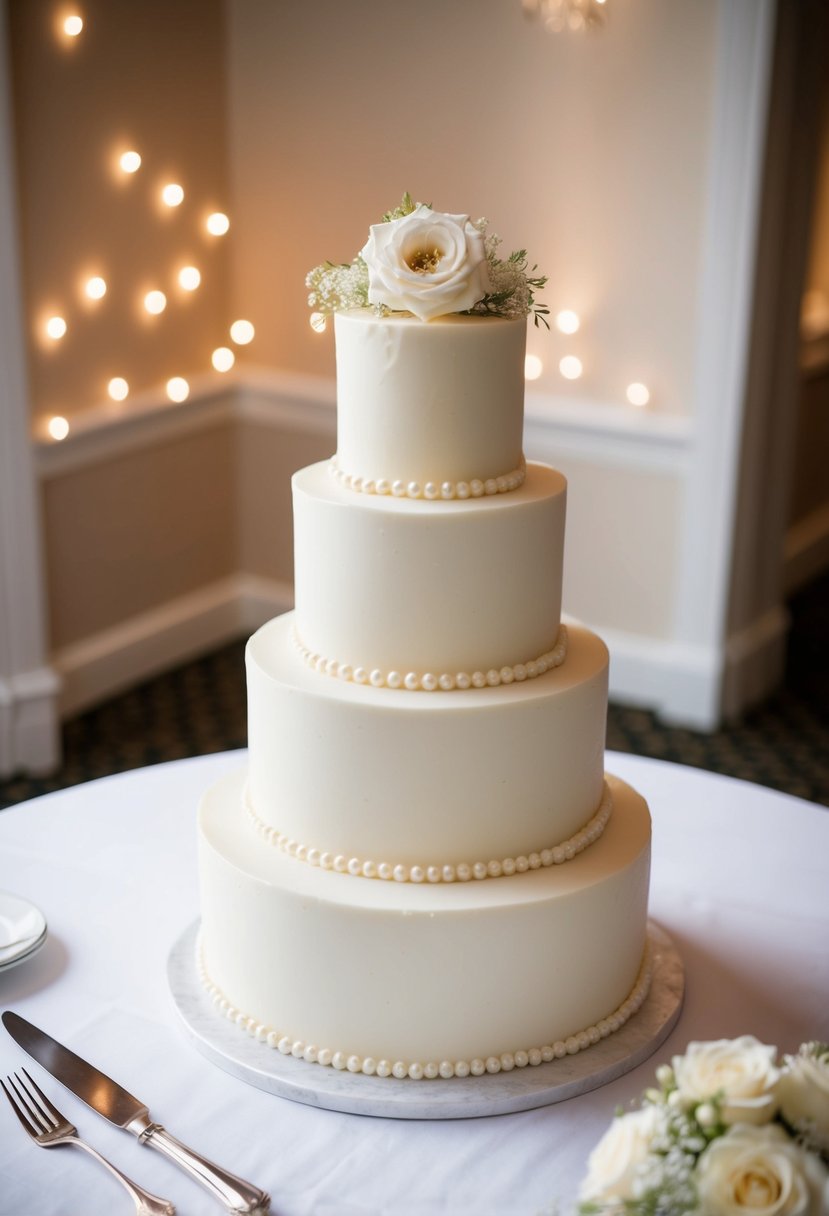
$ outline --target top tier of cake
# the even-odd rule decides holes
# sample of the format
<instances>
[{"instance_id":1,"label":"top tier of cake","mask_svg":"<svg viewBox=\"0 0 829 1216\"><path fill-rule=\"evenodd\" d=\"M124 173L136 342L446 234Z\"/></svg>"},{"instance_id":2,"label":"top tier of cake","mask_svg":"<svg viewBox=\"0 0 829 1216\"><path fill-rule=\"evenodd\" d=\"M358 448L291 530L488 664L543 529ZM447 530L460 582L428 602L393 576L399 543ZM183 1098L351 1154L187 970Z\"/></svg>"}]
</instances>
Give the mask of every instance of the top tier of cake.
<instances>
[{"instance_id":1,"label":"top tier of cake","mask_svg":"<svg viewBox=\"0 0 829 1216\"><path fill-rule=\"evenodd\" d=\"M526 319L451 315L426 323L404 313L381 318L366 309L337 313L335 320L337 371L337 465L342 475L367 482L439 487L506 477L522 468L522 444Z\"/></svg>"}]
</instances>

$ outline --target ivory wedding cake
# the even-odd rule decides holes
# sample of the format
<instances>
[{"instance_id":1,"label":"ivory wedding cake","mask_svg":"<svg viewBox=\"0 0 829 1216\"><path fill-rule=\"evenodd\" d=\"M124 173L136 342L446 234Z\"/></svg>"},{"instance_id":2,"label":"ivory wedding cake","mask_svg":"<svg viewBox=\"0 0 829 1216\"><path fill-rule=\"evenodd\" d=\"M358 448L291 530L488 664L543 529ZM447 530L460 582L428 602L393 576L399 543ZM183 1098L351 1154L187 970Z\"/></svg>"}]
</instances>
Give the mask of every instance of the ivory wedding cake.
<instances>
[{"instance_id":1,"label":"ivory wedding cake","mask_svg":"<svg viewBox=\"0 0 829 1216\"><path fill-rule=\"evenodd\" d=\"M322 266L309 277L312 307L335 314L338 409L336 456L294 475L295 609L263 626L248 643L249 761L247 772L221 781L205 795L200 813L201 974L219 1009L267 1046L314 1063L381 1076L448 1079L538 1064L586 1048L621 1027L646 996L650 970L646 930L651 821L643 798L603 770L609 655L597 635L560 616L566 485L562 474L522 457L526 316L543 314L523 251L503 261L483 222L435 212L407 198L372 229L367 246L349 267Z\"/></svg>"}]
</instances>

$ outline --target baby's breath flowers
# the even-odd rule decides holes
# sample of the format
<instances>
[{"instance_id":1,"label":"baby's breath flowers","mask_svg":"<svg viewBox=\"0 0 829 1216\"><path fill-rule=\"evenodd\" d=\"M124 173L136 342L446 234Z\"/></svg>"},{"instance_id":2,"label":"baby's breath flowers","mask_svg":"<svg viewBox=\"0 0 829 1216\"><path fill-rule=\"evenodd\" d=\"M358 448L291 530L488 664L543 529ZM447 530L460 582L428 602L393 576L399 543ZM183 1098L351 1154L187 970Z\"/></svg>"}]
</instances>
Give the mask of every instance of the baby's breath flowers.
<instances>
[{"instance_id":1,"label":"baby's breath flowers","mask_svg":"<svg viewBox=\"0 0 829 1216\"><path fill-rule=\"evenodd\" d=\"M829 1109L824 1098L829 1049L825 1044L805 1044L798 1055L776 1064L776 1049L762 1044L749 1035L737 1039L689 1044L685 1054L656 1069L656 1085L645 1092L641 1109L619 1114L592 1153L581 1189L579 1212L587 1216L713 1216L829 1216Z\"/></svg>"},{"instance_id":2,"label":"baby's breath flowers","mask_svg":"<svg viewBox=\"0 0 829 1216\"><path fill-rule=\"evenodd\" d=\"M514 251L504 260L499 255L500 237L487 233L488 223L484 218L473 221L467 216L435 212L429 204L416 203L407 192L397 207L384 213L379 224L371 226L368 243L350 264L338 265L328 262L313 269L306 278L309 307L324 315L347 309L373 307L380 316L397 311L411 312L425 321L454 312L466 315L491 315L510 318L532 315L535 323L548 326L549 309L535 299L547 280L530 264L525 250Z\"/></svg>"}]
</instances>

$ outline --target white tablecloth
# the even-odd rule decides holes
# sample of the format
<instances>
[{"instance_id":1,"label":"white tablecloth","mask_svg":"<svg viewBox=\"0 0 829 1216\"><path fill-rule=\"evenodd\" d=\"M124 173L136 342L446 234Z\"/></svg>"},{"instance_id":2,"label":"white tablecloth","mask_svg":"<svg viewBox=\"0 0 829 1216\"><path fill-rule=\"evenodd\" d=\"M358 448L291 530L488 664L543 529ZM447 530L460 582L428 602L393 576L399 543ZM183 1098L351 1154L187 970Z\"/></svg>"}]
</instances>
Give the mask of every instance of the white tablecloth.
<instances>
[{"instance_id":1,"label":"white tablecloth","mask_svg":"<svg viewBox=\"0 0 829 1216\"><path fill-rule=\"evenodd\" d=\"M43 909L51 929L48 944L35 959L0 975L0 1007L15 1009L112 1075L149 1105L152 1116L190 1145L270 1191L276 1216L540 1216L558 1202L563 1216L570 1211L587 1156L617 1107L632 1102L651 1081L654 1066L691 1040L751 1033L788 1051L807 1038L829 1039L829 812L760 787L663 763L610 754L607 768L636 785L650 801L655 825L650 913L682 950L687 976L686 1007L670 1039L647 1064L601 1090L556 1106L510 1116L452 1122L400 1122L340 1114L292 1103L246 1086L199 1055L180 1026L166 983L166 961L171 945L198 915L194 817L200 792L219 775L245 763L238 751L153 767L62 791L0 813L0 889L28 897ZM67 1150L45 1154L27 1140L3 1101L0 1110L0 1212L5 1216L107 1216L131 1210L129 1200L91 1158ZM85 1136L142 1184L174 1201L181 1216L222 1211L169 1162L110 1126L33 1065L44 1087ZM4 1075L29 1059L0 1029L0 1069Z\"/></svg>"}]
</instances>

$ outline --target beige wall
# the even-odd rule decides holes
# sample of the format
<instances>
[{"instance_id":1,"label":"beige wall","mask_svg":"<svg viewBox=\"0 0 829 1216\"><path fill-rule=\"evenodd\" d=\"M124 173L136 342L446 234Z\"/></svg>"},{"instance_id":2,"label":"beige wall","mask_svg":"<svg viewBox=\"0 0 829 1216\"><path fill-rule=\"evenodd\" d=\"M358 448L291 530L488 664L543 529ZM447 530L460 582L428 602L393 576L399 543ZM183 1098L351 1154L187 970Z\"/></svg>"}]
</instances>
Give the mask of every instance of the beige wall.
<instances>
[{"instance_id":1,"label":"beige wall","mask_svg":"<svg viewBox=\"0 0 829 1216\"><path fill-rule=\"evenodd\" d=\"M332 417L332 435L305 434L250 421L243 423L238 429L238 507L237 563L240 569L255 576L274 579L287 584L293 583L293 530L291 492L291 476L297 469L329 457L335 448Z\"/></svg>"},{"instance_id":2,"label":"beige wall","mask_svg":"<svg viewBox=\"0 0 829 1216\"><path fill-rule=\"evenodd\" d=\"M272 4L247 1L228 5L229 143L234 212L238 220L233 259L233 305L254 319L259 337L244 358L267 366L333 373L333 341L309 330L303 282L307 270L322 260L350 261L364 242L368 226L406 190L441 209L485 214L508 248L525 246L551 280L546 297L552 309L573 308L584 318L576 339L533 330L529 345L546 363L541 389L624 404L624 387L635 378L650 384L657 409L680 413L691 409L698 276L710 138L710 114L717 13L715 0L646 0L609 6L605 30L590 37L549 36L522 17L520 0L370 0ZM562 355L571 351L582 358L586 372L578 385L566 384L555 370Z\"/></svg>"},{"instance_id":3,"label":"beige wall","mask_svg":"<svg viewBox=\"0 0 829 1216\"><path fill-rule=\"evenodd\" d=\"M80 641L231 574L237 570L236 428L224 423L185 438L173 439L59 474L44 481L42 509L48 571L52 648L58 649Z\"/></svg>"}]
</instances>

